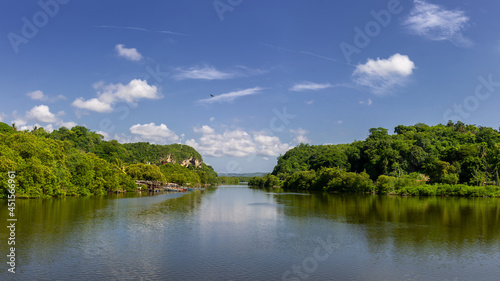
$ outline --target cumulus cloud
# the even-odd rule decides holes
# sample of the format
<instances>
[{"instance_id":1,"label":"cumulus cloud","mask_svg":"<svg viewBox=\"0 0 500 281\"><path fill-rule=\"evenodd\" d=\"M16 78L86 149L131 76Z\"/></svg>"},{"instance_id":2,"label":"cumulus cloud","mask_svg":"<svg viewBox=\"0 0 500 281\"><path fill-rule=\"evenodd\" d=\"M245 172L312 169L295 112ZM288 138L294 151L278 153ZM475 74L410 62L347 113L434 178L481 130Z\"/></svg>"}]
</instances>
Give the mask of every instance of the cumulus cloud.
<instances>
[{"instance_id":1,"label":"cumulus cloud","mask_svg":"<svg viewBox=\"0 0 500 281\"><path fill-rule=\"evenodd\" d=\"M1 114L0 112L0 122L3 122L4 120L7 116L6 114L2 112Z\"/></svg>"},{"instance_id":2,"label":"cumulus cloud","mask_svg":"<svg viewBox=\"0 0 500 281\"><path fill-rule=\"evenodd\" d=\"M231 102L238 98L245 96L250 95L258 94L263 89L259 87L255 87L253 88L246 89L244 90L236 91L218 95L211 98L199 100L198 102L203 103L207 103L207 104L219 102L219 103L226 102Z\"/></svg>"},{"instance_id":3,"label":"cumulus cloud","mask_svg":"<svg viewBox=\"0 0 500 281\"><path fill-rule=\"evenodd\" d=\"M309 131L306 130L301 128L299 128L296 130L290 129L290 132L295 135L293 142L296 143L300 144L301 143L309 143L309 141L307 137L305 136Z\"/></svg>"},{"instance_id":4,"label":"cumulus cloud","mask_svg":"<svg viewBox=\"0 0 500 281\"><path fill-rule=\"evenodd\" d=\"M18 123L13 122L16 124L17 130L22 131L31 131L35 129L35 127L38 128L42 128L46 131L50 133L55 130L53 124L46 124L40 125L42 124L37 123L30 125L19 125L18 127Z\"/></svg>"},{"instance_id":5,"label":"cumulus cloud","mask_svg":"<svg viewBox=\"0 0 500 281\"><path fill-rule=\"evenodd\" d=\"M120 57L123 57L129 60L134 61L138 61L142 60L143 56L138 52L136 48L126 48L123 44L119 44L115 46L115 49Z\"/></svg>"},{"instance_id":6,"label":"cumulus cloud","mask_svg":"<svg viewBox=\"0 0 500 281\"><path fill-rule=\"evenodd\" d=\"M329 88L334 87L334 86L329 83L319 84L320 83L306 82L302 82L304 83L299 83L294 85L294 86L289 89L291 91L297 91L316 90L320 90Z\"/></svg>"},{"instance_id":7,"label":"cumulus cloud","mask_svg":"<svg viewBox=\"0 0 500 281\"><path fill-rule=\"evenodd\" d=\"M130 128L130 132L135 135L139 136L143 140L150 141L159 144L164 144L168 142L172 143L173 142L178 142L179 138L176 133L171 130L164 124L157 125L154 123L150 123L148 124L137 124L131 127Z\"/></svg>"},{"instance_id":8,"label":"cumulus cloud","mask_svg":"<svg viewBox=\"0 0 500 281\"><path fill-rule=\"evenodd\" d=\"M458 10L448 10L441 6L429 3L422 0L414 0L414 5L408 17L404 20L403 24L413 33L427 38L431 40L442 41L447 40L456 45L467 47L473 45L473 43L463 35L463 31L465 30L470 19L466 16L464 11Z\"/></svg>"},{"instance_id":9,"label":"cumulus cloud","mask_svg":"<svg viewBox=\"0 0 500 281\"><path fill-rule=\"evenodd\" d=\"M191 139L186 141L186 144L192 146L204 155L215 157L229 156L236 157L244 157L256 155L265 157L268 156L277 156L284 153L290 149L290 144L282 143L278 136L269 136L265 131L253 132L249 133L241 129L227 130L222 133L218 133L212 128L206 125L202 126L203 127L194 128L194 132L202 134L198 141Z\"/></svg>"},{"instance_id":10,"label":"cumulus cloud","mask_svg":"<svg viewBox=\"0 0 500 281\"><path fill-rule=\"evenodd\" d=\"M41 105L33 107L31 110L27 111L24 116L20 116L14 111L13 116L14 120L11 122L16 124L20 130L32 130L36 127L43 127L46 131L51 132L55 128L64 127L71 128L78 125L74 122L70 121L66 122L59 118L58 116L63 116L65 112L61 111L56 114L51 112L49 107L45 105ZM41 126L40 123L45 123Z\"/></svg>"},{"instance_id":11,"label":"cumulus cloud","mask_svg":"<svg viewBox=\"0 0 500 281\"><path fill-rule=\"evenodd\" d=\"M67 98L63 95L58 95L54 97L50 97L44 94L43 91L39 90L35 90L37 91L32 91L25 94L33 100L46 101L54 102L60 100L64 100Z\"/></svg>"},{"instance_id":12,"label":"cumulus cloud","mask_svg":"<svg viewBox=\"0 0 500 281\"><path fill-rule=\"evenodd\" d=\"M36 106L32 108L28 113L27 111L26 117L30 120L34 120L39 122L48 123L54 123L58 121L58 119L55 114L51 113L49 107L45 105L39 105L41 106Z\"/></svg>"},{"instance_id":13,"label":"cumulus cloud","mask_svg":"<svg viewBox=\"0 0 500 281\"><path fill-rule=\"evenodd\" d=\"M85 101L84 99L80 97L75 100L72 104L74 106L78 108L97 112L104 113L108 113L113 111L113 109L110 104L101 101L97 98L93 98Z\"/></svg>"},{"instance_id":14,"label":"cumulus cloud","mask_svg":"<svg viewBox=\"0 0 500 281\"><path fill-rule=\"evenodd\" d=\"M218 70L214 67L210 66L204 66L202 67L198 66L186 69L177 68L178 73L174 77L175 79L180 80L190 79L209 80L222 80L231 79L239 75L234 72L223 72Z\"/></svg>"},{"instance_id":15,"label":"cumulus cloud","mask_svg":"<svg viewBox=\"0 0 500 281\"><path fill-rule=\"evenodd\" d=\"M121 101L127 102L135 106L140 99L157 99L161 98L157 87L153 85L149 85L146 80L135 79L130 81L127 85L120 84L113 84L95 83L94 88L98 91L97 96L99 97L86 100L81 97L76 99L72 104L72 106L82 109L103 113L108 113L113 111L113 105L118 102Z\"/></svg>"},{"instance_id":16,"label":"cumulus cloud","mask_svg":"<svg viewBox=\"0 0 500 281\"><path fill-rule=\"evenodd\" d=\"M358 85L369 87L373 93L381 95L385 94L391 90L395 86L402 86L406 82L406 78L412 74L415 67L414 62L410 60L408 56L397 53L386 59L377 58L376 60L370 59L364 64L357 65L353 75L355 81Z\"/></svg>"}]
</instances>

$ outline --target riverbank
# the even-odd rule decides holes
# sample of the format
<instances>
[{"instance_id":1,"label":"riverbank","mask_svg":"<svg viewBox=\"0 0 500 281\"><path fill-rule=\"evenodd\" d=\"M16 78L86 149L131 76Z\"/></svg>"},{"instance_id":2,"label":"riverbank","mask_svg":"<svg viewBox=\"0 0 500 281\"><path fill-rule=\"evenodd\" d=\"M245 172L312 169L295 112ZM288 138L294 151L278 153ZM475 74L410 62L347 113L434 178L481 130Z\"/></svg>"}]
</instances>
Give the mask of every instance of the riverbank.
<instances>
[{"instance_id":1,"label":"riverbank","mask_svg":"<svg viewBox=\"0 0 500 281\"><path fill-rule=\"evenodd\" d=\"M500 197L500 187L497 185L490 185L474 186L463 184L452 184L440 183L428 184L428 178L424 175L415 173L396 177L383 175L379 176L375 182L370 179L369 175L363 172L362 173L348 172L342 169L334 168L323 168L316 172L314 170L298 172L288 176L284 181L280 181L277 177L269 174L261 178L254 178L248 183L252 186L261 187L270 187L280 184L284 190L299 190L322 191L333 193L370 193L406 196L449 196L472 197Z\"/></svg>"}]
</instances>

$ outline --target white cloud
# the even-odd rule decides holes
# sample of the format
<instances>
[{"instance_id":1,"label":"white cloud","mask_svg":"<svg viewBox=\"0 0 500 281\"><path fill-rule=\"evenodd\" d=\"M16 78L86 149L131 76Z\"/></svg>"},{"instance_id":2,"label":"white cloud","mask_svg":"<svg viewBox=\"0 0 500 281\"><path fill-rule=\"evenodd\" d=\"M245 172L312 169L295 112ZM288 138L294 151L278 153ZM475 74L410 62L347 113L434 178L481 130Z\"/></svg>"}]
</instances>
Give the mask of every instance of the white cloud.
<instances>
[{"instance_id":1,"label":"white cloud","mask_svg":"<svg viewBox=\"0 0 500 281\"><path fill-rule=\"evenodd\" d=\"M117 102L122 101L127 102L135 106L138 100L145 99L157 99L161 98L157 87L153 85L149 85L145 80L135 79L130 81L127 85L120 84L105 84L101 82L94 85L94 88L98 91L97 96L99 97L85 100L81 97L76 99L72 104L74 106L78 108L103 113L108 113L113 111L113 105Z\"/></svg>"},{"instance_id":2,"label":"white cloud","mask_svg":"<svg viewBox=\"0 0 500 281\"><path fill-rule=\"evenodd\" d=\"M35 100L45 100L47 98L42 91L38 90L32 92L28 92L26 95L32 99Z\"/></svg>"},{"instance_id":3,"label":"white cloud","mask_svg":"<svg viewBox=\"0 0 500 281\"><path fill-rule=\"evenodd\" d=\"M39 90L35 90L37 91L34 91L26 93L27 96L34 100L44 101L48 101L53 102L60 100L66 100L66 97L63 95L59 95L54 97L50 97L44 94L43 91Z\"/></svg>"},{"instance_id":4,"label":"white cloud","mask_svg":"<svg viewBox=\"0 0 500 281\"><path fill-rule=\"evenodd\" d=\"M149 141L160 144L164 144L168 142L175 142L179 140L179 137L164 124L156 125L155 123L143 124L145 125L138 124L130 127L130 131L132 134L137 135L141 137L141 139Z\"/></svg>"},{"instance_id":5,"label":"white cloud","mask_svg":"<svg viewBox=\"0 0 500 281\"><path fill-rule=\"evenodd\" d=\"M22 125L19 127L18 128L19 131L27 131L25 130L31 131L35 129L35 127L39 128L43 128L46 131L50 133L55 130L54 129L53 124L49 124L41 125L37 123L36 123L32 125ZM17 127L17 122L16 125Z\"/></svg>"},{"instance_id":6,"label":"white cloud","mask_svg":"<svg viewBox=\"0 0 500 281\"><path fill-rule=\"evenodd\" d=\"M470 18L465 15L464 11L458 10L447 10L443 7L438 5L428 3L422 0L414 0L414 6L409 15L404 21L404 25L412 32L418 35L423 36L431 40L442 41L447 40L456 45L467 47L474 44L468 39L464 37L463 32L467 26Z\"/></svg>"},{"instance_id":7,"label":"white cloud","mask_svg":"<svg viewBox=\"0 0 500 281\"><path fill-rule=\"evenodd\" d=\"M211 98L199 100L199 102L204 103L225 102L231 102L240 97L257 94L263 89L259 87L255 87L253 88L246 89L244 90L236 91L219 95L215 96Z\"/></svg>"},{"instance_id":8,"label":"white cloud","mask_svg":"<svg viewBox=\"0 0 500 281\"><path fill-rule=\"evenodd\" d=\"M113 109L110 104L106 103L103 102L96 98L92 98L92 99L86 101L82 98L80 97L73 102L72 105L78 108L103 113L108 113L113 111Z\"/></svg>"},{"instance_id":9,"label":"white cloud","mask_svg":"<svg viewBox=\"0 0 500 281\"><path fill-rule=\"evenodd\" d=\"M215 117L210 117L209 121L210 119L210 122L213 122L215 119Z\"/></svg>"},{"instance_id":10,"label":"white cloud","mask_svg":"<svg viewBox=\"0 0 500 281\"><path fill-rule=\"evenodd\" d=\"M295 137L293 141L295 143L309 143L309 141L307 137L305 136L309 131L306 130L301 128L299 128L296 130L290 129L290 132L295 135Z\"/></svg>"},{"instance_id":11,"label":"white cloud","mask_svg":"<svg viewBox=\"0 0 500 281\"><path fill-rule=\"evenodd\" d=\"M103 139L108 141L109 139L110 141L110 137L111 137L109 133L102 131L98 131L96 133L101 135L105 138Z\"/></svg>"},{"instance_id":12,"label":"white cloud","mask_svg":"<svg viewBox=\"0 0 500 281\"><path fill-rule=\"evenodd\" d=\"M408 56L397 53L386 59L377 58L377 60L370 59L364 64L357 65L353 74L355 82L360 85L369 87L373 93L381 95L385 94L391 90L395 86L402 86L406 80L406 78L412 74L415 67L414 62L410 60Z\"/></svg>"},{"instance_id":13,"label":"white cloud","mask_svg":"<svg viewBox=\"0 0 500 281\"><path fill-rule=\"evenodd\" d=\"M215 68L211 66L207 66L199 67L201 66L197 66L187 69L182 69L178 68L177 70L179 73L174 76L175 79L180 80L190 79L211 80L222 80L231 79L237 76L237 73L225 72L220 71Z\"/></svg>"},{"instance_id":14,"label":"white cloud","mask_svg":"<svg viewBox=\"0 0 500 281\"><path fill-rule=\"evenodd\" d=\"M215 131L214 129L207 125L204 125L200 128L195 127L194 129L193 129L195 133L209 134L213 134Z\"/></svg>"},{"instance_id":15,"label":"white cloud","mask_svg":"<svg viewBox=\"0 0 500 281\"><path fill-rule=\"evenodd\" d=\"M27 124L27 121L25 119L21 118L18 118L14 120L11 122L17 126L23 126Z\"/></svg>"},{"instance_id":16,"label":"white cloud","mask_svg":"<svg viewBox=\"0 0 500 281\"><path fill-rule=\"evenodd\" d=\"M200 128L194 128L194 132L203 134L198 141L191 139L186 141L186 144L191 146L198 150L201 154L214 157L230 156L235 157L244 157L256 155L265 156L277 156L286 152L290 147L288 144L284 143L276 136L270 136L265 132L254 132L248 133L240 129L232 130L227 130L223 133L218 133L212 128L206 125L205 125Z\"/></svg>"},{"instance_id":17,"label":"white cloud","mask_svg":"<svg viewBox=\"0 0 500 281\"><path fill-rule=\"evenodd\" d=\"M78 125L73 121L65 122L57 116L61 116L65 115L63 110L55 114L50 112L50 108L46 105L34 106L31 110L25 112L25 116L19 116L15 110L13 113L13 118L16 118L12 121L21 131L26 130L32 130L36 127L43 127L46 131L51 132L56 128L63 127L71 128ZM38 123L46 123L42 125Z\"/></svg>"},{"instance_id":18,"label":"white cloud","mask_svg":"<svg viewBox=\"0 0 500 281\"><path fill-rule=\"evenodd\" d=\"M64 122L60 121L55 124L61 127L65 127L70 129L78 125L77 124L77 123L71 121L67 122Z\"/></svg>"},{"instance_id":19,"label":"white cloud","mask_svg":"<svg viewBox=\"0 0 500 281\"><path fill-rule=\"evenodd\" d=\"M309 100L305 102L307 105L311 105L314 104L315 101L313 100Z\"/></svg>"},{"instance_id":20,"label":"white cloud","mask_svg":"<svg viewBox=\"0 0 500 281\"><path fill-rule=\"evenodd\" d=\"M306 82L302 82L304 83L299 83L294 85L293 87L288 90L293 91L297 91L314 90L318 90L330 88L334 86L329 83L319 84L320 83Z\"/></svg>"},{"instance_id":21,"label":"white cloud","mask_svg":"<svg viewBox=\"0 0 500 281\"><path fill-rule=\"evenodd\" d=\"M374 104L373 103L371 99L366 100L368 101L359 101L359 104L366 105L370 106L370 105Z\"/></svg>"},{"instance_id":22,"label":"white cloud","mask_svg":"<svg viewBox=\"0 0 500 281\"><path fill-rule=\"evenodd\" d=\"M55 114L51 113L49 107L45 105L39 105L41 106L36 106L31 109L30 111L26 113L26 118L40 122L47 123L54 123L58 121L58 119Z\"/></svg>"},{"instance_id":23,"label":"white cloud","mask_svg":"<svg viewBox=\"0 0 500 281\"><path fill-rule=\"evenodd\" d=\"M117 46L116 44L115 50L117 51L118 55L132 61L139 61L143 58L141 54L138 52L136 48L127 48L122 44L118 44Z\"/></svg>"},{"instance_id":24,"label":"white cloud","mask_svg":"<svg viewBox=\"0 0 500 281\"><path fill-rule=\"evenodd\" d=\"M6 114L2 112L1 114L0 112L0 122L3 122L4 120L7 116Z\"/></svg>"}]
</instances>

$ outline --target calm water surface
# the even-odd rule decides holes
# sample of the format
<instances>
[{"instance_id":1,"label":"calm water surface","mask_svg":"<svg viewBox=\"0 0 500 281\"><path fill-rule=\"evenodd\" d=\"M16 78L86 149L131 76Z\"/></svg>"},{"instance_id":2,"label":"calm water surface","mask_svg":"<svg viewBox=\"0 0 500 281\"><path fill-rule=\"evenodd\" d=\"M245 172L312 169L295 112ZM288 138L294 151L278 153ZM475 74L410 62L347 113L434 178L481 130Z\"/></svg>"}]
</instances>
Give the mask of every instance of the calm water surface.
<instances>
[{"instance_id":1,"label":"calm water surface","mask_svg":"<svg viewBox=\"0 0 500 281\"><path fill-rule=\"evenodd\" d=\"M500 200L485 198L470 199L460 198L413 198L360 195L344 195L296 193L285 193L279 189L265 190L251 189L245 186L223 186L219 188L183 194L164 194L155 196L117 195L105 197L52 199L48 200L17 200L16 258L16 275L7 273L8 235L5 226L7 215L6 201L0 201L0 219L3 226L0 231L0 254L3 258L0 280L451 280L500 280Z\"/></svg>"}]
</instances>

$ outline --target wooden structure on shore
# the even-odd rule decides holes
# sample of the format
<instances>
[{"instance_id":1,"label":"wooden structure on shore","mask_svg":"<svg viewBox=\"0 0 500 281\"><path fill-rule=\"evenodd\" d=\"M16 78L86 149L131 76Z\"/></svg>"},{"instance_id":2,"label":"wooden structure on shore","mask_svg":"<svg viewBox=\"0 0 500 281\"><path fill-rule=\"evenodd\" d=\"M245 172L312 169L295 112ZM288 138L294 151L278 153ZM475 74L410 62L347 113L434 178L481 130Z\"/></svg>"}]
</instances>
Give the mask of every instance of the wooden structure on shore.
<instances>
[{"instance_id":1,"label":"wooden structure on shore","mask_svg":"<svg viewBox=\"0 0 500 281\"><path fill-rule=\"evenodd\" d=\"M138 190L145 191L142 186L146 186L147 190L147 192L162 192L166 191L177 192L183 192L187 191L187 188L185 188L175 183L167 183L159 181L151 181L137 180L136 183Z\"/></svg>"}]
</instances>

